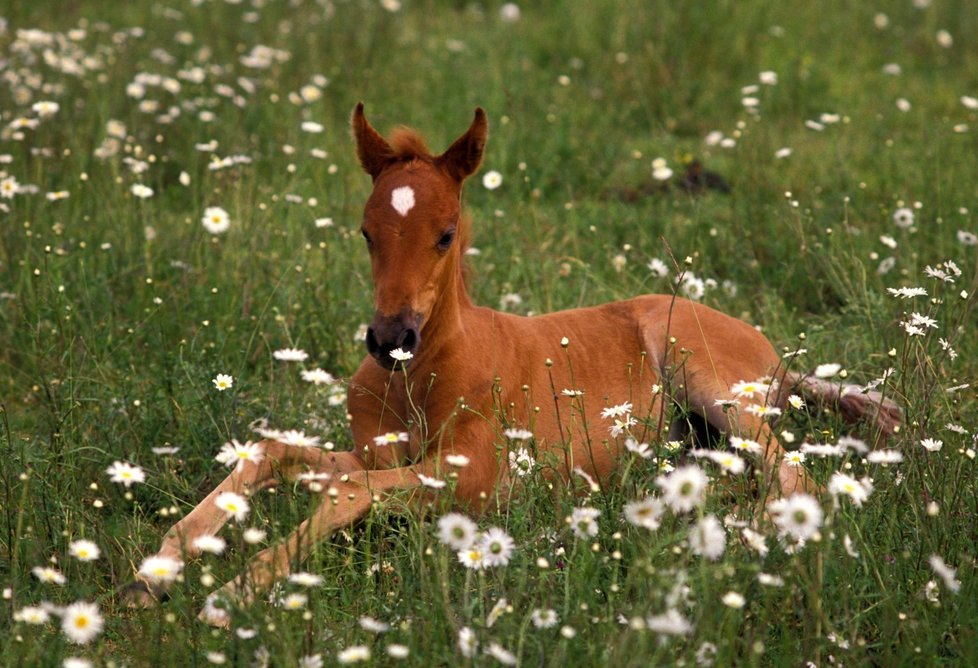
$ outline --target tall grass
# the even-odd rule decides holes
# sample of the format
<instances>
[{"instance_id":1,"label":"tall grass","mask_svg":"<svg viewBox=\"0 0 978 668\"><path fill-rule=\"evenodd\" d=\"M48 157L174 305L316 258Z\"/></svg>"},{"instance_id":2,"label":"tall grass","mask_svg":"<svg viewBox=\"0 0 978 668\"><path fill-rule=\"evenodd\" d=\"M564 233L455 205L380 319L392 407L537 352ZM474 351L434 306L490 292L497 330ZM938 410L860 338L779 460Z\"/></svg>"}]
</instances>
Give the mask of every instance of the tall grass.
<instances>
[{"instance_id":1,"label":"tall grass","mask_svg":"<svg viewBox=\"0 0 978 668\"><path fill-rule=\"evenodd\" d=\"M378 665L391 664L390 645L405 645L412 665L495 664L485 650L495 641L524 665L797 664L974 664L976 660L975 530L976 332L975 109L978 32L968 2L537 2L506 21L500 3L316 1L86 2L10 4L0 39L0 177L13 191L0 201L0 620L0 659L6 665L58 665L72 655L107 665L184 665L212 663L290 665L315 654L334 664L346 647L365 645ZM872 478L873 491L862 506L825 494L822 531L803 548L787 550L768 523L766 557L741 540L742 526L727 526L725 553L715 561L696 555L687 542L696 516L668 514L655 532L624 522L622 504L658 491L655 478L681 456L656 442L657 464L636 457L623 483L584 498L581 485L553 489L540 474L520 478L520 502L479 519L480 527L503 526L518 545L509 566L471 572L437 539L431 521L378 506L365 522L326 541L302 567L325 578L301 611L263 602L234 612L232 632L212 630L195 619L207 593L239 571L253 548L231 527L228 554L189 562L168 604L142 612L126 609L115 593L172 524L225 475L213 458L224 441L249 438L255 419L320 436L342 450L351 446L338 388L312 385L271 352L297 346L312 355L302 366L349 377L364 354L355 333L372 314L369 266L357 227L371 183L356 164L347 118L358 99L381 131L403 122L423 129L437 151L464 129L476 104L489 111L491 136L483 169L501 172L503 185L490 191L475 177L464 194L475 224L471 290L477 302L516 310L537 313L678 288L646 266L654 256L707 281L702 301L762 327L778 348L808 350L794 365L841 364L848 382L864 384L893 369L886 391L904 405L907 424L886 446L902 452L903 463L882 467L854 454L805 462L821 482L837 471ZM277 541L309 515L317 496L282 484L256 501L249 522ZM16 614L33 605L63 606L77 600L98 602L106 627L90 644L73 644L52 620L33 626ZM654 192L651 161L660 156L679 177L693 156L731 182L732 193ZM779 419L797 443L836 443L842 425L813 407ZM583 504L601 510L596 536L578 539L564 520ZM104 473L116 460L142 465L148 480L126 489ZM680 611L690 628L674 636L648 629L667 610ZM227 210L231 229L212 236L199 221L210 205ZM737 502L717 493L697 514L740 518ZM83 563L67 552L82 537L100 546L101 558ZM957 569L958 592L930 568L931 554ZM53 565L68 579L62 586L40 581L31 571ZM962 272L945 282L924 273L950 259ZM937 321L917 336L903 326L915 312ZM553 628L536 628L533 609L552 609L559 620ZM457 645L466 626L480 645L471 659ZM916 286L928 294L903 300L886 289ZM219 372L233 375L234 387L220 393L211 382ZM366 615L391 625L384 634L361 628ZM250 159L214 170L214 161L234 156ZM152 188L151 198L134 196L135 183ZM777 72L777 85L759 83L765 71ZM58 102L58 111L46 117L42 101Z\"/></svg>"}]
</instances>

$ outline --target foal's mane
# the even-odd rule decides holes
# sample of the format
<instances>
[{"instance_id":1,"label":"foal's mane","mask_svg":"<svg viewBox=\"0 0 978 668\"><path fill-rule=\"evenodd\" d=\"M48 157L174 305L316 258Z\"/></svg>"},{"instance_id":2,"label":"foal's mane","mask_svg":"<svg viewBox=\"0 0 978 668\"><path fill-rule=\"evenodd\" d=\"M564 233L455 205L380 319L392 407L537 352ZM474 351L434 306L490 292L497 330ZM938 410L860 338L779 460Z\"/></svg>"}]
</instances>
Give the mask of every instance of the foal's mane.
<instances>
[{"instance_id":1,"label":"foal's mane","mask_svg":"<svg viewBox=\"0 0 978 668\"><path fill-rule=\"evenodd\" d=\"M393 129L389 142L394 152L394 158L399 161L422 160L431 161L433 158L422 135L414 129L404 126Z\"/></svg>"}]
</instances>

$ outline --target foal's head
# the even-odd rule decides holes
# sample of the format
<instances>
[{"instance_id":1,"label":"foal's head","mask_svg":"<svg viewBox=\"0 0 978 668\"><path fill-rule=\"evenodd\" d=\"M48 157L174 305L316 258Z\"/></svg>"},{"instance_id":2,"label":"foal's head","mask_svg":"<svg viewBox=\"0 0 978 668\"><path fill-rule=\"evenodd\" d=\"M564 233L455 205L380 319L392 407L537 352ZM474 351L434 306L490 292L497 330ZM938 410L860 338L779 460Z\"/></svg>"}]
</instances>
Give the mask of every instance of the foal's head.
<instances>
[{"instance_id":1,"label":"foal's head","mask_svg":"<svg viewBox=\"0 0 978 668\"><path fill-rule=\"evenodd\" d=\"M388 143L365 119L362 102L355 109L352 121L358 156L363 168L373 179L374 189L366 204L361 231L369 248L374 286L375 316L367 332L367 351L383 366L391 370L396 362L389 354L396 348L416 354L421 342L421 329L432 314L437 298L457 281L461 258L459 239L461 207L460 199L463 180L479 168L487 136L487 122L485 112L479 107L470 128L441 155L432 156L416 132L399 129Z\"/></svg>"}]
</instances>

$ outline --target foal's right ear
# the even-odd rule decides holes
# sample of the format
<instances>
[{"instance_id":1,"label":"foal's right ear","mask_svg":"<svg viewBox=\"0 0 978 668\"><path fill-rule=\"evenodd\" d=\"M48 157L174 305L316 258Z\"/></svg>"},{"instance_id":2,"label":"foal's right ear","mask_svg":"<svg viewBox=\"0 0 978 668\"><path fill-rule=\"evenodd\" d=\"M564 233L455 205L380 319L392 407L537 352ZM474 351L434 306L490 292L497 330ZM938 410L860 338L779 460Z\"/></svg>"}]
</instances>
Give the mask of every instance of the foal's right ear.
<instances>
[{"instance_id":1,"label":"foal's right ear","mask_svg":"<svg viewBox=\"0 0 978 668\"><path fill-rule=\"evenodd\" d=\"M354 110L352 118L352 130L357 148L357 154L362 167L375 181L381 172L394 158L394 151L390 145L369 123L365 117L363 109L363 103L359 102Z\"/></svg>"},{"instance_id":2,"label":"foal's right ear","mask_svg":"<svg viewBox=\"0 0 978 668\"><path fill-rule=\"evenodd\" d=\"M436 158L437 162L445 168L459 183L476 171L481 163L488 134L488 123L486 115L483 109L480 107L475 110L474 118L468 130L460 137L441 155Z\"/></svg>"}]
</instances>

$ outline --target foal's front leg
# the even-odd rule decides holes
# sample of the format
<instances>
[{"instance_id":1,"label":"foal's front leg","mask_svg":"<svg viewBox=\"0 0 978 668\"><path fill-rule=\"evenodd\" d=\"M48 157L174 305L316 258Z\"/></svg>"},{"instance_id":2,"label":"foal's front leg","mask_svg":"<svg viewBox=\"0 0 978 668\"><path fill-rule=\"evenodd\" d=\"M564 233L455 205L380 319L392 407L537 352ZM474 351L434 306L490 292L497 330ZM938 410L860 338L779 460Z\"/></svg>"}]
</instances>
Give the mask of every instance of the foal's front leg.
<instances>
[{"instance_id":1,"label":"foal's front leg","mask_svg":"<svg viewBox=\"0 0 978 668\"><path fill-rule=\"evenodd\" d=\"M274 483L277 474L291 480L305 468L336 475L363 469L363 464L355 454L350 452L332 453L315 448L294 446L271 440L261 441L263 459L257 463L245 461L234 470L202 501L186 516L174 525L166 534L156 555L179 561L199 554L199 550L194 547L194 541L201 536L216 534L228 519L228 515L216 505L217 496L225 492L249 494L267 487ZM129 598L133 604L146 606L165 592L160 584L147 582L137 573L137 580L143 584L129 589Z\"/></svg>"},{"instance_id":2,"label":"foal's front leg","mask_svg":"<svg viewBox=\"0 0 978 668\"><path fill-rule=\"evenodd\" d=\"M403 492L409 492L402 510L419 517L425 504L437 500L443 495L451 494L450 502L477 512L489 502L496 488L499 466L493 450L486 447L494 437L492 429L486 421L471 419L455 431L454 442L431 446L431 457L412 466L378 470L365 469L336 477L328 484L321 501L312 517L305 521L283 542L265 549L252 559L246 572L230 581L208 597L208 603L199 616L202 620L216 626L227 626L231 620L228 614L214 605L216 600L250 603L261 593L271 588L275 581L289 574L293 565L305 559L316 545L330 536L335 530L352 525L367 515L375 503L382 503ZM452 492L424 488L421 475L436 479L454 478ZM465 456L470 463L462 468L447 463L445 458L452 454Z\"/></svg>"}]
</instances>

